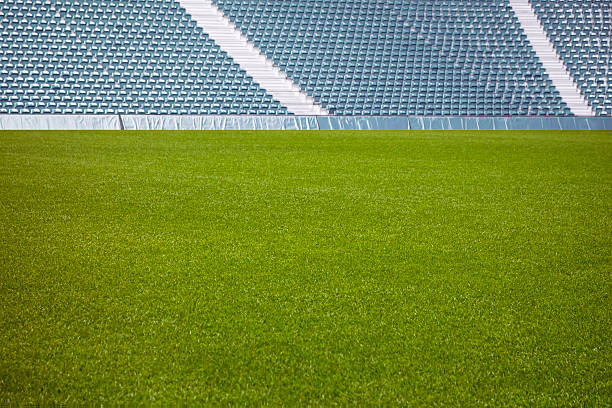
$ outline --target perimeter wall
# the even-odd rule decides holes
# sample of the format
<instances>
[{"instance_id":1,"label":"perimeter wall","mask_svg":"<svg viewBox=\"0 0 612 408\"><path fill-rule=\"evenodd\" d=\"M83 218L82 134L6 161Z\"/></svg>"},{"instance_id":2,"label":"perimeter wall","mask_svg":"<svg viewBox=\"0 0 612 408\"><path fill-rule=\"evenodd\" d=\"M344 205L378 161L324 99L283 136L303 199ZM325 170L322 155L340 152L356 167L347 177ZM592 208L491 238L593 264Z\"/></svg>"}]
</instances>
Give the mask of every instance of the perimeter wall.
<instances>
[{"instance_id":1,"label":"perimeter wall","mask_svg":"<svg viewBox=\"0 0 612 408\"><path fill-rule=\"evenodd\" d=\"M612 117L424 117L376 117L304 116L241 116L179 115L0 115L0 130L612 130Z\"/></svg>"}]
</instances>

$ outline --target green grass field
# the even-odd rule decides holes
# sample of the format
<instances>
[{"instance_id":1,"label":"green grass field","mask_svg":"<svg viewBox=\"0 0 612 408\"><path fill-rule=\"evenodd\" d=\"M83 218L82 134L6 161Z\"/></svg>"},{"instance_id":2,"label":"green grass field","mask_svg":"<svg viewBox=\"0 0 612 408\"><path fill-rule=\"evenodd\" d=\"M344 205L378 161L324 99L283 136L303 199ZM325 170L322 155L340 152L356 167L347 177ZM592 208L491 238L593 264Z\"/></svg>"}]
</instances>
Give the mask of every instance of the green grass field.
<instances>
[{"instance_id":1,"label":"green grass field","mask_svg":"<svg viewBox=\"0 0 612 408\"><path fill-rule=\"evenodd\" d=\"M143 404L282 405L439 406L610 406L612 399L612 132L487 132L0 132L0 403Z\"/></svg>"}]
</instances>

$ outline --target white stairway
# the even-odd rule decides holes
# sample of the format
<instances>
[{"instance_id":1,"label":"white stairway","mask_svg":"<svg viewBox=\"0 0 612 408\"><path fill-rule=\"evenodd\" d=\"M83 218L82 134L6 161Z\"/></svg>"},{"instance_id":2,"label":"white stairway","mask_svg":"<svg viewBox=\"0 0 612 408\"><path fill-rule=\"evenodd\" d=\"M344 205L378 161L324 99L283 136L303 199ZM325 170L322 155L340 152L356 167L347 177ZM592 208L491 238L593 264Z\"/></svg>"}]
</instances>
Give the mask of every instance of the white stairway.
<instances>
[{"instance_id":1,"label":"white stairway","mask_svg":"<svg viewBox=\"0 0 612 408\"><path fill-rule=\"evenodd\" d=\"M292 113L296 115L328 115L327 111L319 105L296 84L287 77L272 61L268 60L260 50L243 35L240 31L211 0L179 0L180 4L219 47L224 51L257 83Z\"/></svg>"},{"instance_id":2,"label":"white stairway","mask_svg":"<svg viewBox=\"0 0 612 408\"><path fill-rule=\"evenodd\" d=\"M529 1L530 0L508 0L536 54L543 65L555 87L574 115L579 116L596 116L593 110L580 91L568 70L554 48Z\"/></svg>"}]
</instances>

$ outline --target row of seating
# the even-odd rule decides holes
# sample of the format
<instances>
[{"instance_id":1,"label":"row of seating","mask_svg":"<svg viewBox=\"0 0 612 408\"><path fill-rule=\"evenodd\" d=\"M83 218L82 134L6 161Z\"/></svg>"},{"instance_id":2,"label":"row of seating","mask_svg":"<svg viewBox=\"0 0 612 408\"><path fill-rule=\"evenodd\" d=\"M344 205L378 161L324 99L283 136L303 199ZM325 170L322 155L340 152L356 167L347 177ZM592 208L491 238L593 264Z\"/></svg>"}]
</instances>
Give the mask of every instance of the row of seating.
<instances>
[{"instance_id":1,"label":"row of seating","mask_svg":"<svg viewBox=\"0 0 612 408\"><path fill-rule=\"evenodd\" d=\"M467 115L471 116L564 115L571 114L540 63L507 0L214 0L227 16L292 79L333 114L356 115ZM176 0L3 0L0 4L0 113L121 113L284 114L288 111L260 87L201 30ZM549 35L586 97L599 115L612 114L610 83L610 3L596 0L531 0Z\"/></svg>"},{"instance_id":2,"label":"row of seating","mask_svg":"<svg viewBox=\"0 0 612 408\"><path fill-rule=\"evenodd\" d=\"M298 84L330 111L339 114L374 114L396 104L392 97L400 95L398 106L409 112L432 112L443 115L522 115L526 114L559 115L571 114L537 59L507 1L467 0L335 0L215 0L219 7L239 28ZM354 97L350 90L360 87L365 81L374 86L360 97ZM422 92L419 98L412 98L405 84L415 84ZM467 100L447 98L451 94L466 95ZM492 94L491 88L501 90ZM511 104L504 104L508 100L516 101Z\"/></svg>"},{"instance_id":3,"label":"row of seating","mask_svg":"<svg viewBox=\"0 0 612 408\"><path fill-rule=\"evenodd\" d=\"M287 110L260 87L199 28L177 1L111 0L3 0L0 6L0 113L159 113L222 114L286 114Z\"/></svg>"},{"instance_id":4,"label":"row of seating","mask_svg":"<svg viewBox=\"0 0 612 408\"><path fill-rule=\"evenodd\" d=\"M611 1L593 0L531 0L537 13L556 49L590 103L599 115L608 116L612 115L612 72L610 58L612 54L611 42L612 24L611 13L612 5Z\"/></svg>"}]
</instances>

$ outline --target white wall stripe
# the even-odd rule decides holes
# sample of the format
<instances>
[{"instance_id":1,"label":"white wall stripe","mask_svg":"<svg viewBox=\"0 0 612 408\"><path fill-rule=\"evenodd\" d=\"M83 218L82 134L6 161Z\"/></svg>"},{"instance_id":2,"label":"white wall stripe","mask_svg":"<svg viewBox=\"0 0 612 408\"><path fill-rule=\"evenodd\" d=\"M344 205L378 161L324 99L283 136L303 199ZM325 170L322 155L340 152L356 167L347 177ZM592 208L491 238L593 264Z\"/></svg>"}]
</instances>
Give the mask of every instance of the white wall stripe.
<instances>
[{"instance_id":1,"label":"white wall stripe","mask_svg":"<svg viewBox=\"0 0 612 408\"><path fill-rule=\"evenodd\" d=\"M514 11L536 54L543 65L555 87L574 115L579 116L595 116L595 113L580 90L548 37L529 0L508 0Z\"/></svg>"},{"instance_id":2,"label":"white wall stripe","mask_svg":"<svg viewBox=\"0 0 612 408\"><path fill-rule=\"evenodd\" d=\"M271 60L267 59L260 49L248 40L211 0L178 0L181 5L218 46L230 56L248 75L274 98L288 109L288 111L296 115L328 115L329 113L317 103L296 84L289 79Z\"/></svg>"}]
</instances>

